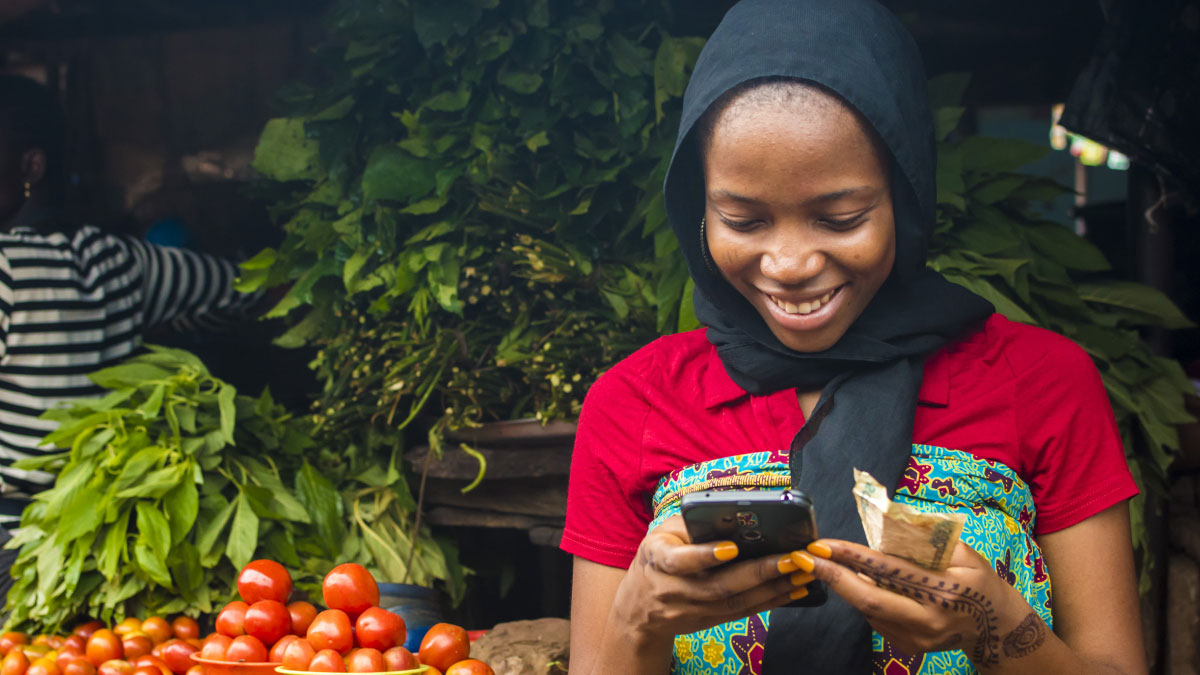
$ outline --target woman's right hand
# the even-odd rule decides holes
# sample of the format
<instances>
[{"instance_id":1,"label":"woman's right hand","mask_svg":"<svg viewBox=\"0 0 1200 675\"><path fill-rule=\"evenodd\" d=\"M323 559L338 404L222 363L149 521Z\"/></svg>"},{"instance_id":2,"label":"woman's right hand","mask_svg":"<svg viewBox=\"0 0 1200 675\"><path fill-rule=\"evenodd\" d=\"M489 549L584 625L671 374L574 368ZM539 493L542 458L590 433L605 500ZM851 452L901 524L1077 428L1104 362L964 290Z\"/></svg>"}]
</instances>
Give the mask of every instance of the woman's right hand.
<instances>
[{"instance_id":1,"label":"woman's right hand","mask_svg":"<svg viewBox=\"0 0 1200 675\"><path fill-rule=\"evenodd\" d=\"M612 604L610 617L636 642L657 642L745 617L784 605L807 594L805 585L813 581L812 575L800 572L787 554L737 561L738 549L732 541L691 544L681 516L676 515L650 531L641 543L635 559L622 580Z\"/></svg>"}]
</instances>

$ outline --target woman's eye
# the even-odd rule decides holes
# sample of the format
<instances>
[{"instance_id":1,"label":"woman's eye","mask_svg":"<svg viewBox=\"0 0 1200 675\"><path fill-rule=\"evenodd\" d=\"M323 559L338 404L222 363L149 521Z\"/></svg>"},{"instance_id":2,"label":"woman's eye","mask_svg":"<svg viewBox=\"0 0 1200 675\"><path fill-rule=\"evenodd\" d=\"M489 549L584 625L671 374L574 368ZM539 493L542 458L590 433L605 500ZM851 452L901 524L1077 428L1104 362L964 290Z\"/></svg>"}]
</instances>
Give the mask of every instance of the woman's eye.
<instances>
[{"instance_id":1,"label":"woman's eye","mask_svg":"<svg viewBox=\"0 0 1200 675\"><path fill-rule=\"evenodd\" d=\"M721 216L720 217L721 222L728 227L737 231L747 231L753 229L758 224L759 220L736 220Z\"/></svg>"},{"instance_id":2,"label":"woman's eye","mask_svg":"<svg viewBox=\"0 0 1200 675\"><path fill-rule=\"evenodd\" d=\"M820 222L835 230L849 230L864 221L867 215L866 213L862 213L849 218L842 219L830 218L823 218Z\"/></svg>"}]
</instances>

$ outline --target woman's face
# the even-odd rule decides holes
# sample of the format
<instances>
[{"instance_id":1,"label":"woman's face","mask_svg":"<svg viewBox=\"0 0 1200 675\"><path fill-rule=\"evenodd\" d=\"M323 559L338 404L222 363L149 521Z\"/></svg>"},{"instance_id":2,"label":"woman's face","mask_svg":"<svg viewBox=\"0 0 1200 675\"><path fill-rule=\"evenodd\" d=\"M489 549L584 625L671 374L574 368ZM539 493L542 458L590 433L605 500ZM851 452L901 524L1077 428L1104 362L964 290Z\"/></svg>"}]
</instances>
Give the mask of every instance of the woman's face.
<instances>
[{"instance_id":1,"label":"woman's face","mask_svg":"<svg viewBox=\"0 0 1200 675\"><path fill-rule=\"evenodd\" d=\"M789 349L813 353L831 348L861 314L892 270L895 256L894 222L887 166L855 112L832 100L824 105L771 102L740 105L736 100L716 123L703 159L706 184L706 238L712 257L725 279L756 308L774 335Z\"/></svg>"}]
</instances>

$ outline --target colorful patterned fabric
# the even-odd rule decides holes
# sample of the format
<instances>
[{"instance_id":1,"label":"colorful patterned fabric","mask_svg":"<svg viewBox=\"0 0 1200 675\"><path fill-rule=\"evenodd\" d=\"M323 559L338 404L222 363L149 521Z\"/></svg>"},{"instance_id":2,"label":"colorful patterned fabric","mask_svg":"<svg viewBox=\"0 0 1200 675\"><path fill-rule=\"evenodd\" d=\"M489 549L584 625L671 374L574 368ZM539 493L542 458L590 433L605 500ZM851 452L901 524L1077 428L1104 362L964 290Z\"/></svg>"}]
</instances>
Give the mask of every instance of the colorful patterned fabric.
<instances>
[{"instance_id":1,"label":"colorful patterned fabric","mask_svg":"<svg viewBox=\"0 0 1200 675\"><path fill-rule=\"evenodd\" d=\"M961 539L990 561L1000 577L1020 591L1046 623L1052 627L1050 581L1040 550L1033 538L1035 510L1030 489L1009 467L997 462L980 460L967 453L926 445L914 445L910 462L892 499L924 512L960 512L968 516ZM653 498L654 518L651 529L678 512L684 494L709 489L785 489L789 483L787 451L751 453L714 460L678 469L661 480ZM766 613L675 638L674 675L759 675L770 621ZM958 650L911 656L899 652L877 633L873 636L876 675L965 675L977 672L964 653Z\"/></svg>"}]
</instances>

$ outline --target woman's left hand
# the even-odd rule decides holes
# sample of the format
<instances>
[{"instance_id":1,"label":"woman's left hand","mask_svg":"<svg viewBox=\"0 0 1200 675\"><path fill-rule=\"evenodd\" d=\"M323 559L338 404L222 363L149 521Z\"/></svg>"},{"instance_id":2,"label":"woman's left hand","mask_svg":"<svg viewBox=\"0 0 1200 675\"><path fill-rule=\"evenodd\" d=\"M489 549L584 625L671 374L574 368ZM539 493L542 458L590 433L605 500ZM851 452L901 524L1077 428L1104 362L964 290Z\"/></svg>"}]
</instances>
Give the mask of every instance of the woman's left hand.
<instances>
[{"instance_id":1,"label":"woman's left hand","mask_svg":"<svg viewBox=\"0 0 1200 675\"><path fill-rule=\"evenodd\" d=\"M1029 654L1043 644L1048 630L1020 593L1000 579L989 563L966 544L959 541L949 568L942 572L928 570L906 561L847 541L824 539L809 546L809 554L793 553L793 562L806 569L863 614L873 628L899 649L911 655L962 648L977 667L995 666L1001 658Z\"/></svg>"}]
</instances>

